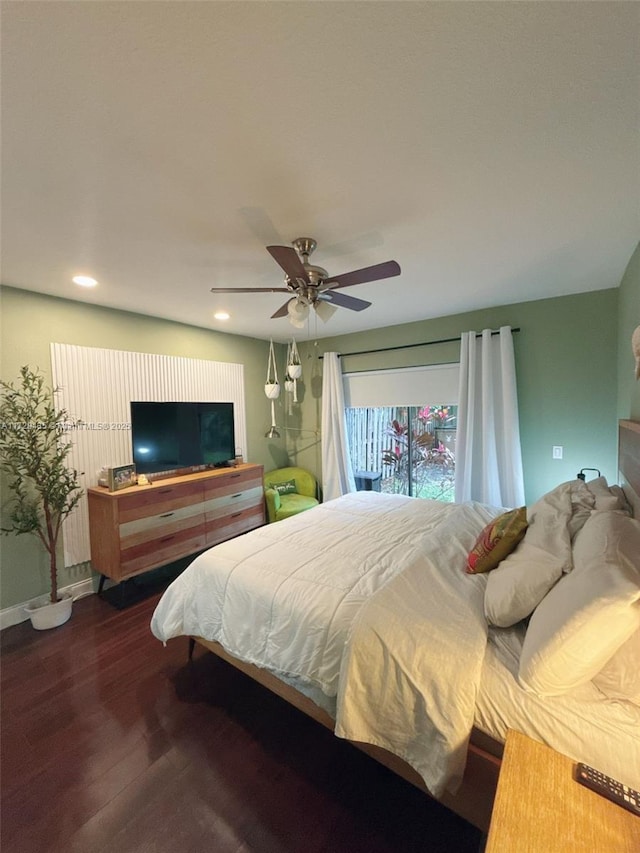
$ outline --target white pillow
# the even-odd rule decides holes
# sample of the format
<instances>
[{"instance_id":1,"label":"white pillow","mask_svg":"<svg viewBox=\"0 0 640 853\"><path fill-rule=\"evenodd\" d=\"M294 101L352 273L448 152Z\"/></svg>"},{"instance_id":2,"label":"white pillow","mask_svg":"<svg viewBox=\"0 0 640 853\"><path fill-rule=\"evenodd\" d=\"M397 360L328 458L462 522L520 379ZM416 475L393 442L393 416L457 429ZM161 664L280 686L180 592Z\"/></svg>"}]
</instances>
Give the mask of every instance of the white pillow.
<instances>
[{"instance_id":1,"label":"white pillow","mask_svg":"<svg viewBox=\"0 0 640 853\"><path fill-rule=\"evenodd\" d=\"M618 485L615 484L609 487L611 494L617 497L618 501L618 508L626 514L633 517L633 509L626 496L622 488Z\"/></svg>"},{"instance_id":2,"label":"white pillow","mask_svg":"<svg viewBox=\"0 0 640 853\"><path fill-rule=\"evenodd\" d=\"M636 631L615 653L612 657L592 680L595 685L609 698L629 701L640 706L640 631Z\"/></svg>"},{"instance_id":3,"label":"white pillow","mask_svg":"<svg viewBox=\"0 0 640 853\"><path fill-rule=\"evenodd\" d=\"M533 613L525 636L519 668L519 680L522 686L542 696L559 695L595 677L615 653L640 626L640 523L618 512L594 512L583 528L574 548L574 571L562 578L549 592Z\"/></svg>"},{"instance_id":4,"label":"white pillow","mask_svg":"<svg viewBox=\"0 0 640 853\"><path fill-rule=\"evenodd\" d=\"M599 511L606 510L621 510L630 515L631 513L628 503L621 488L617 485L609 486L605 477L603 476L590 481L586 484L588 489L595 498L595 509Z\"/></svg>"},{"instance_id":5,"label":"white pillow","mask_svg":"<svg viewBox=\"0 0 640 853\"><path fill-rule=\"evenodd\" d=\"M501 627L509 627L532 613L535 608L564 572L572 567L571 544L568 523L572 515L572 483L564 483L545 495L530 508L527 514L529 526L521 543L488 575L484 601L485 615L489 624Z\"/></svg>"},{"instance_id":6,"label":"white pillow","mask_svg":"<svg viewBox=\"0 0 640 853\"><path fill-rule=\"evenodd\" d=\"M571 518L568 524L570 536L572 541L587 521L592 511L595 507L595 497L583 480L579 479L570 481L570 485L572 512Z\"/></svg>"}]
</instances>

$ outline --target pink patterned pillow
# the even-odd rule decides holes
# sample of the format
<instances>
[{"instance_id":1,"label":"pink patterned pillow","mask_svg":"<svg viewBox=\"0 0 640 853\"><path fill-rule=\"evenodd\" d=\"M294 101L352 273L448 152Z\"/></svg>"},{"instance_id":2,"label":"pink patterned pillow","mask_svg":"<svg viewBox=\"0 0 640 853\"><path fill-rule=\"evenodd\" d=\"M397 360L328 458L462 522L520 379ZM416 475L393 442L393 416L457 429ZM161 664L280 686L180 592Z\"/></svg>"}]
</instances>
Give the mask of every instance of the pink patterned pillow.
<instances>
[{"instance_id":1,"label":"pink patterned pillow","mask_svg":"<svg viewBox=\"0 0 640 853\"><path fill-rule=\"evenodd\" d=\"M491 521L483 530L476 541L468 556L466 569L467 573L483 573L493 569L517 546L524 536L528 526L526 507L524 506L504 513Z\"/></svg>"}]
</instances>

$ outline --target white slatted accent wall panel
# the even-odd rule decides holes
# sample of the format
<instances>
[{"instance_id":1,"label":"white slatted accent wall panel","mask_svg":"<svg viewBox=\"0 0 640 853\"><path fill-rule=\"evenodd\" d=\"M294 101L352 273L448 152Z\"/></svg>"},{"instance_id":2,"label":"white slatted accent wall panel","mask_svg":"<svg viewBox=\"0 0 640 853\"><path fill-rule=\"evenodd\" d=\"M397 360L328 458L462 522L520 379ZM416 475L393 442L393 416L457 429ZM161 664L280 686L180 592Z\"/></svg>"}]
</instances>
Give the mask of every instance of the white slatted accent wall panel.
<instances>
[{"instance_id":1,"label":"white slatted accent wall panel","mask_svg":"<svg viewBox=\"0 0 640 853\"><path fill-rule=\"evenodd\" d=\"M132 463L129 401L226 402L234 402L235 444L246 455L246 421L243 365L160 355L52 343L51 348L53 384L61 389L56 399L58 406L67 409L72 417L81 419L85 426L67 433L74 444L69 459L70 465L82 473L81 482L84 489L97 485L97 472L104 466L116 466ZM90 560L88 504L85 496L64 525L64 559L66 567Z\"/></svg>"}]
</instances>

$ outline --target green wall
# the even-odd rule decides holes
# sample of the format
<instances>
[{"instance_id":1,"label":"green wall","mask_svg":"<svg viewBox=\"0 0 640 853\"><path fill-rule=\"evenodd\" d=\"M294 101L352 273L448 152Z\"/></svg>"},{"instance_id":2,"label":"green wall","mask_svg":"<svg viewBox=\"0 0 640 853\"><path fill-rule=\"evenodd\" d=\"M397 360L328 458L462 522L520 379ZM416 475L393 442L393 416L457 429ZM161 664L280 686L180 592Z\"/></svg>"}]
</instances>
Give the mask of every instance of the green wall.
<instances>
[{"instance_id":1,"label":"green wall","mask_svg":"<svg viewBox=\"0 0 640 853\"><path fill-rule=\"evenodd\" d=\"M264 465L267 470L288 463L283 440L267 441L263 436L270 423L268 403L264 394L264 383L269 345L267 341L223 333L149 317L47 296L23 290L4 287L0 289L0 351L1 377L6 380L15 380L23 363L40 367L51 381L50 342L151 353L244 364L248 448L243 448L245 460ZM35 538L30 536L2 536L0 540L0 609L28 600L48 591L48 565L46 556ZM90 569L85 565L60 570L60 585L64 586L90 576ZM283 346L277 348L284 367ZM1 498L3 504L6 498L3 488Z\"/></svg>"},{"instance_id":2,"label":"green wall","mask_svg":"<svg viewBox=\"0 0 640 853\"><path fill-rule=\"evenodd\" d=\"M529 504L558 483L573 478L582 467L596 467L613 482L617 479L616 449L617 423L617 356L618 290L610 289L591 293L527 302L331 338L300 347L306 378L317 365L317 353L331 351L342 353L395 346L459 336L461 332L505 325L521 328L514 338L526 499ZM343 372L459 361L459 342L364 356L343 357ZM296 425L312 429L320 423L320 384L312 380L305 389L304 401ZM295 463L320 471L320 441L288 443L289 454ZM564 460L552 460L553 445L564 446Z\"/></svg>"},{"instance_id":3,"label":"green wall","mask_svg":"<svg viewBox=\"0 0 640 853\"><path fill-rule=\"evenodd\" d=\"M245 457L270 469L292 462L321 473L320 443L322 362L317 356L326 351L351 352L459 336L461 332L507 324L522 329L514 336L526 496L528 504L559 482L572 478L581 467L597 467L611 480L616 480L617 417L640 417L640 384L633 379L630 334L637 323L640 300L640 251L635 252L620 288L505 306L300 344L304 380L299 385L300 403L288 417L282 395L278 403L278 423L290 427L283 440L267 440L263 436L270 423L269 407L263 388L268 351L267 341L236 336L9 288L0 289L1 377L13 380L22 364L38 365L50 375L49 343L56 342L244 363L248 440ZM0 607L6 608L47 591L47 560L31 537L4 537L0 540L2 563ZM458 361L459 344L455 343L343 359L343 372ZM61 586L88 576L88 568L84 566L61 571ZM564 446L564 460L558 461L551 458L552 445ZM284 347L279 346L278 355L283 376Z\"/></svg>"},{"instance_id":4,"label":"green wall","mask_svg":"<svg viewBox=\"0 0 640 853\"><path fill-rule=\"evenodd\" d=\"M640 420L640 381L635 380L635 364L631 347L631 337L634 330L640 323L640 244L638 244L625 272L619 290L618 321L618 413L620 418Z\"/></svg>"}]
</instances>

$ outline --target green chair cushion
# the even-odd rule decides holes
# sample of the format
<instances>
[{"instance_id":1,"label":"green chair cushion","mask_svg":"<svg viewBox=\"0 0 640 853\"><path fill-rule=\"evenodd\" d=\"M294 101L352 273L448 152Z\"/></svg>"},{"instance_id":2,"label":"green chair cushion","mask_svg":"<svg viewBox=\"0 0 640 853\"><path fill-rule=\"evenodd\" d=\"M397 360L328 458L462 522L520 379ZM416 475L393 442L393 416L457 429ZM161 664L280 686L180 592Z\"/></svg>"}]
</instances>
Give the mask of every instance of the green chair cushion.
<instances>
[{"instance_id":1,"label":"green chair cushion","mask_svg":"<svg viewBox=\"0 0 640 853\"><path fill-rule=\"evenodd\" d=\"M298 494L280 495L280 508L276 510L276 519L281 520L312 508L318 505L318 501L314 498Z\"/></svg>"}]
</instances>

